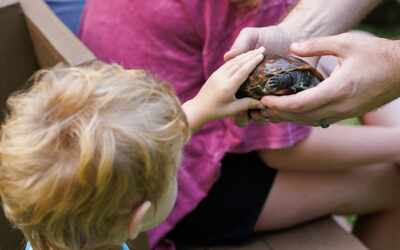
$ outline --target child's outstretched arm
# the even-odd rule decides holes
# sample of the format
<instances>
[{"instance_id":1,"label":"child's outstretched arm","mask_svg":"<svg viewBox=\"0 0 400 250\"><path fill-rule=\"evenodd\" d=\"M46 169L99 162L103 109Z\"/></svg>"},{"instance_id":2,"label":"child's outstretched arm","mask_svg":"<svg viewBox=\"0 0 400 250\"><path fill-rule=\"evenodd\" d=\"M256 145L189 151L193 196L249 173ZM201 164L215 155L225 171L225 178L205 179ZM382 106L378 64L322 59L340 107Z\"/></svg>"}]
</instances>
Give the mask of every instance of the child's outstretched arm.
<instances>
[{"instance_id":1,"label":"child's outstretched arm","mask_svg":"<svg viewBox=\"0 0 400 250\"><path fill-rule=\"evenodd\" d=\"M208 122L228 117L245 110L252 109L261 109L265 107L258 100L250 98L236 99L234 95L237 91L242 83L244 82L256 65L262 61L264 49L262 46L261 48L241 54L223 65L216 71L212 74L196 96L182 105L183 110L186 114L192 134Z\"/></svg>"}]
</instances>

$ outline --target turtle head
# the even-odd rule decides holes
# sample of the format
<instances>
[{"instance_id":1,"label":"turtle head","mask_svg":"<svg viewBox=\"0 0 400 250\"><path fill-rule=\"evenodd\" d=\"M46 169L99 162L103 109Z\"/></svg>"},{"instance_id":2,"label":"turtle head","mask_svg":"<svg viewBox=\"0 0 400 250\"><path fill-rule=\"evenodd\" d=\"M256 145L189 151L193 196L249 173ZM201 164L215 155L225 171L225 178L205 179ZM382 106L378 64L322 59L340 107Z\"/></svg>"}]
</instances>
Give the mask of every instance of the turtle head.
<instances>
[{"instance_id":1,"label":"turtle head","mask_svg":"<svg viewBox=\"0 0 400 250\"><path fill-rule=\"evenodd\" d=\"M319 79L310 71L304 70L306 71L301 71L301 75L299 78L300 80L297 84L296 89L297 87L300 91L303 90L308 89L316 86L320 83L320 79Z\"/></svg>"}]
</instances>

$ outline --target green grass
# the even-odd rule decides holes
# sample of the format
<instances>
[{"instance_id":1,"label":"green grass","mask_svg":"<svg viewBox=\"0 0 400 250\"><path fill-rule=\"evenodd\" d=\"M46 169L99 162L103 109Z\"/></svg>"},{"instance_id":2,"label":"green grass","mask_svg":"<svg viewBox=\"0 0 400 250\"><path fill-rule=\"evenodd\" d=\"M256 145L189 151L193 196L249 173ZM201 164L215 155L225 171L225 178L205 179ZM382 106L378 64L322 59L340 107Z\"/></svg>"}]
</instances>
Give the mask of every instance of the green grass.
<instances>
[{"instance_id":1,"label":"green grass","mask_svg":"<svg viewBox=\"0 0 400 250\"><path fill-rule=\"evenodd\" d=\"M362 125L361 120L359 118L355 117L356 118L351 118L344 120L340 121L341 124L350 125Z\"/></svg>"},{"instance_id":2,"label":"green grass","mask_svg":"<svg viewBox=\"0 0 400 250\"><path fill-rule=\"evenodd\" d=\"M357 216L356 215L352 215L350 216L346 216L346 220L349 222L352 227L353 227L355 222L357 218Z\"/></svg>"}]
</instances>

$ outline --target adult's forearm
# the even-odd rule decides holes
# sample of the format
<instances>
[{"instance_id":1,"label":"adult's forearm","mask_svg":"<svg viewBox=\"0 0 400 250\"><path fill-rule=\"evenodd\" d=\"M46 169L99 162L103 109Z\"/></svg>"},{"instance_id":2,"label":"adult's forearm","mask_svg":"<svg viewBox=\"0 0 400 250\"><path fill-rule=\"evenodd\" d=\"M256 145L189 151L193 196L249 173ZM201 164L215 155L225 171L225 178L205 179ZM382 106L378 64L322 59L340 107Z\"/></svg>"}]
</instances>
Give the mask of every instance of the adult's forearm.
<instances>
[{"instance_id":1,"label":"adult's forearm","mask_svg":"<svg viewBox=\"0 0 400 250\"><path fill-rule=\"evenodd\" d=\"M283 20L280 25L293 35L295 34L295 40L301 40L313 37L326 36L337 34L344 32L350 29L354 26L382 0L311 0L300 0L296 6L292 10Z\"/></svg>"}]
</instances>

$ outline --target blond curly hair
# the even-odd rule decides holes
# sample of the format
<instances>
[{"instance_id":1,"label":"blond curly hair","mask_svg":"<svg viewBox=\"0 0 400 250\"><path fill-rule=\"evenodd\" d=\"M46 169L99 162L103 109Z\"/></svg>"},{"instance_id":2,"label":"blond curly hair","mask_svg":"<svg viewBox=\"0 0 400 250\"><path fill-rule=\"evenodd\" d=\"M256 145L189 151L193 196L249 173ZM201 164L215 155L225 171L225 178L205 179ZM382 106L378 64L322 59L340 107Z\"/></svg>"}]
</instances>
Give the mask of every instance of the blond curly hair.
<instances>
[{"instance_id":1,"label":"blond curly hair","mask_svg":"<svg viewBox=\"0 0 400 250\"><path fill-rule=\"evenodd\" d=\"M112 243L118 229L128 226L129 214L147 199L156 205L176 173L181 155L181 149L187 141L189 136L188 124L178 99L173 93L168 83L155 80L152 76L141 70L125 70L117 65L108 65L97 61L93 61L76 67L57 67L36 73L31 80L34 85L27 90L13 94L8 101L9 114L1 128L0 155L1 164L0 173L0 192L6 216L21 230L35 249L112 249Z\"/></svg>"}]
</instances>

